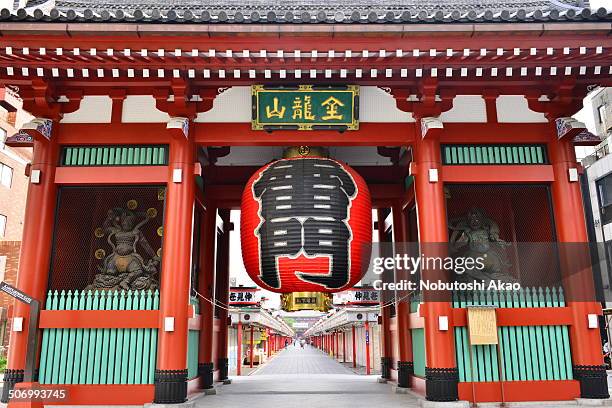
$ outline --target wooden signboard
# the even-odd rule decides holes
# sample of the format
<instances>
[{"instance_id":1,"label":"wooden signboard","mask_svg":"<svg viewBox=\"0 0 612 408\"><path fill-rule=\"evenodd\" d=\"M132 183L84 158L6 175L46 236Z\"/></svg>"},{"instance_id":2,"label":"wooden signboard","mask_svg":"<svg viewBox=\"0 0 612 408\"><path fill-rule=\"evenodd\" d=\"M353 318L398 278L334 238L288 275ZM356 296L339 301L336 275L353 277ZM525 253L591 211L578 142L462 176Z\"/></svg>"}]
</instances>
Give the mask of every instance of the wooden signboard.
<instances>
[{"instance_id":1,"label":"wooden signboard","mask_svg":"<svg viewBox=\"0 0 612 408\"><path fill-rule=\"evenodd\" d=\"M261 85L252 85L252 129L270 131L278 129L305 130L358 130L358 107L359 87L354 85L327 87L328 86L301 85L293 87L269 87Z\"/></svg>"},{"instance_id":2,"label":"wooden signboard","mask_svg":"<svg viewBox=\"0 0 612 408\"><path fill-rule=\"evenodd\" d=\"M467 307L469 341L471 345L489 345L498 344L496 313L495 308L491 307Z\"/></svg>"}]
</instances>

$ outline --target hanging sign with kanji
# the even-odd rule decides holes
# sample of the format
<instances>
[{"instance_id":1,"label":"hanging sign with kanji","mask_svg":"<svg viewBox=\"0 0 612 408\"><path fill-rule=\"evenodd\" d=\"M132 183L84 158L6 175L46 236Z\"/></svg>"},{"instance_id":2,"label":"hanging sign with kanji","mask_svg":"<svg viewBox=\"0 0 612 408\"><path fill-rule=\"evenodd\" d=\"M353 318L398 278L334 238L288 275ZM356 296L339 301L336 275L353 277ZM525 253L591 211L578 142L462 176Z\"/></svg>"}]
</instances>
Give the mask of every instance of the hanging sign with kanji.
<instances>
[{"instance_id":1,"label":"hanging sign with kanji","mask_svg":"<svg viewBox=\"0 0 612 408\"><path fill-rule=\"evenodd\" d=\"M260 290L257 288L234 287L230 288L229 305L232 306L253 306L258 304L261 300L261 296L256 293Z\"/></svg>"},{"instance_id":2,"label":"hanging sign with kanji","mask_svg":"<svg viewBox=\"0 0 612 408\"><path fill-rule=\"evenodd\" d=\"M262 85L252 85L252 130L262 130L271 131L279 129L310 130L357 130L359 126L358 115L359 86L353 85L328 87L308 85L301 85L294 87L266 87Z\"/></svg>"}]
</instances>

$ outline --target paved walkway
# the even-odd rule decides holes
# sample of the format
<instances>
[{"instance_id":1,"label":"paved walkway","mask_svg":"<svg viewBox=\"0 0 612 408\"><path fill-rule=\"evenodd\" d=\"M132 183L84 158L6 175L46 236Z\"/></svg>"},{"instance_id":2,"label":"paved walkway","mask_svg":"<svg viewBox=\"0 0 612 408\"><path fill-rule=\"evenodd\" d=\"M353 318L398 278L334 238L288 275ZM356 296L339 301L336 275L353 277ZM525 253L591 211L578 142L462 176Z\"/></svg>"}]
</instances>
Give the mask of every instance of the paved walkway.
<instances>
[{"instance_id":1,"label":"paved walkway","mask_svg":"<svg viewBox=\"0 0 612 408\"><path fill-rule=\"evenodd\" d=\"M287 348L279 353L270 361L259 369L253 375L315 374L353 374L353 372L315 348L309 346L301 347L288 346Z\"/></svg>"},{"instance_id":2,"label":"paved walkway","mask_svg":"<svg viewBox=\"0 0 612 408\"><path fill-rule=\"evenodd\" d=\"M397 408L417 408L416 399L409 395L395 394L390 385L377 383L377 376L356 375L350 370L315 348L307 346L303 349L289 346L287 350L280 351L273 359L249 376L232 377L233 384L219 387L216 394L196 399L196 407L209 408L278 408L301 407L370 408L374 407Z\"/></svg>"}]
</instances>

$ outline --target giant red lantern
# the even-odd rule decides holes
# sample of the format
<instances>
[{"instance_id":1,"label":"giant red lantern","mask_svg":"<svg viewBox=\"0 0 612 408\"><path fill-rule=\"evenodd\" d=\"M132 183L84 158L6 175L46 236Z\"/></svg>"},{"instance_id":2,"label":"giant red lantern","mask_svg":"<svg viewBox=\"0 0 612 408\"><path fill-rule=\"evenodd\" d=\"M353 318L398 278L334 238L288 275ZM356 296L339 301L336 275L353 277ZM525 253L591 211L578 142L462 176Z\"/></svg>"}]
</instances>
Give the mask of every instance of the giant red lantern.
<instances>
[{"instance_id":1,"label":"giant red lantern","mask_svg":"<svg viewBox=\"0 0 612 408\"><path fill-rule=\"evenodd\" d=\"M250 179L243 192L241 210L241 238L243 259L247 272L254 281L263 288L279 293L300 292L331 292L342 291L355 285L361 278L366 269L370 254L367 244L371 242L372 230L371 200L369 191L363 178L347 165L332 159L320 157L298 157L274 161L258 170Z\"/></svg>"}]
</instances>

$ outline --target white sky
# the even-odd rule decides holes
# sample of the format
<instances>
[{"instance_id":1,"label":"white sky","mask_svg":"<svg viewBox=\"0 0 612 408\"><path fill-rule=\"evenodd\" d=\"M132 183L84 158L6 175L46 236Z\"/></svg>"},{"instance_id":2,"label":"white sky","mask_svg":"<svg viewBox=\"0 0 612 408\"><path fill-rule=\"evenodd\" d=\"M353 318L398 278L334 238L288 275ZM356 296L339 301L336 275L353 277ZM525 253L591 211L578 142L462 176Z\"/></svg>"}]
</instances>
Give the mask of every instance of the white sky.
<instances>
[{"instance_id":1,"label":"white sky","mask_svg":"<svg viewBox=\"0 0 612 408\"><path fill-rule=\"evenodd\" d=\"M596 10L601 7L603 7L610 11L612 10L612 0L590 0L590 5L592 10Z\"/></svg>"}]
</instances>

